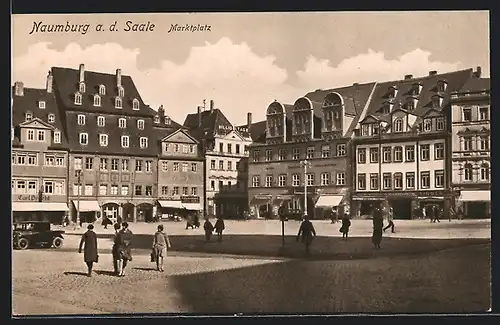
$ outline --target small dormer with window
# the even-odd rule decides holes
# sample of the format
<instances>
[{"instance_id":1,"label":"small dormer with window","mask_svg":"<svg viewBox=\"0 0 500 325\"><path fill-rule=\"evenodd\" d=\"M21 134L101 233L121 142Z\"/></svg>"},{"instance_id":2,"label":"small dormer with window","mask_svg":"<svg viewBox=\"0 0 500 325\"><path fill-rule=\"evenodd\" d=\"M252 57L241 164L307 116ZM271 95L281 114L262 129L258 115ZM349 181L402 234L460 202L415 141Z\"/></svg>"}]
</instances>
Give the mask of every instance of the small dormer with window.
<instances>
[{"instance_id":1,"label":"small dormer with window","mask_svg":"<svg viewBox=\"0 0 500 325\"><path fill-rule=\"evenodd\" d=\"M302 97L297 100L294 104L292 112L292 133L294 141L306 141L311 140L313 136L314 125L314 115L312 103L307 97Z\"/></svg>"},{"instance_id":2,"label":"small dormer with window","mask_svg":"<svg viewBox=\"0 0 500 325\"><path fill-rule=\"evenodd\" d=\"M81 93L85 93L86 91L86 86L84 82L80 82L79 85L79 92Z\"/></svg>"},{"instance_id":3,"label":"small dormer with window","mask_svg":"<svg viewBox=\"0 0 500 325\"><path fill-rule=\"evenodd\" d=\"M55 123L55 115L51 113L52 114L48 114L48 118L47 118L49 123Z\"/></svg>"},{"instance_id":4,"label":"small dormer with window","mask_svg":"<svg viewBox=\"0 0 500 325\"><path fill-rule=\"evenodd\" d=\"M119 97L123 98L124 96L124 90L123 86L119 85L117 88L117 92Z\"/></svg>"},{"instance_id":5,"label":"small dormer with window","mask_svg":"<svg viewBox=\"0 0 500 325\"><path fill-rule=\"evenodd\" d=\"M123 107L122 104L122 98L118 96L116 97L115 98L115 108L121 109Z\"/></svg>"},{"instance_id":6,"label":"small dormer with window","mask_svg":"<svg viewBox=\"0 0 500 325\"><path fill-rule=\"evenodd\" d=\"M42 100L38 101L38 108L41 109L45 109L46 107L46 102Z\"/></svg>"},{"instance_id":7,"label":"small dormer with window","mask_svg":"<svg viewBox=\"0 0 500 325\"><path fill-rule=\"evenodd\" d=\"M99 85L99 95L103 96L106 95L106 89L105 85L101 85L103 84Z\"/></svg>"},{"instance_id":8,"label":"small dormer with window","mask_svg":"<svg viewBox=\"0 0 500 325\"><path fill-rule=\"evenodd\" d=\"M76 92L74 95L74 104L77 105L82 105L82 96L80 92Z\"/></svg>"},{"instance_id":9,"label":"small dormer with window","mask_svg":"<svg viewBox=\"0 0 500 325\"><path fill-rule=\"evenodd\" d=\"M134 98L132 102L133 110L139 110L139 100L136 98Z\"/></svg>"},{"instance_id":10,"label":"small dormer with window","mask_svg":"<svg viewBox=\"0 0 500 325\"><path fill-rule=\"evenodd\" d=\"M171 119L170 117L165 115L164 117L165 123L165 125L171 125Z\"/></svg>"},{"instance_id":11,"label":"small dormer with window","mask_svg":"<svg viewBox=\"0 0 500 325\"><path fill-rule=\"evenodd\" d=\"M53 143L56 144L60 144L61 142L61 132L57 129L55 129L53 133Z\"/></svg>"},{"instance_id":12,"label":"small dormer with window","mask_svg":"<svg viewBox=\"0 0 500 325\"><path fill-rule=\"evenodd\" d=\"M328 139L334 136L333 132L334 133L339 133L339 136L343 134L344 107L344 101L340 94L336 93L329 93L325 98L323 102L322 109L322 128L321 132L324 139Z\"/></svg>"},{"instance_id":13,"label":"small dormer with window","mask_svg":"<svg viewBox=\"0 0 500 325\"><path fill-rule=\"evenodd\" d=\"M389 87L386 98L387 97L390 101L391 100L395 98L396 98L398 92L398 88L395 84L394 86Z\"/></svg>"},{"instance_id":14,"label":"small dormer with window","mask_svg":"<svg viewBox=\"0 0 500 325\"><path fill-rule=\"evenodd\" d=\"M160 123L160 119L159 115L155 115L154 118L154 122L155 124L159 124Z\"/></svg>"},{"instance_id":15,"label":"small dormer with window","mask_svg":"<svg viewBox=\"0 0 500 325\"><path fill-rule=\"evenodd\" d=\"M32 120L33 119L33 115L32 112L29 111L25 113L25 121L27 122Z\"/></svg>"},{"instance_id":16,"label":"small dormer with window","mask_svg":"<svg viewBox=\"0 0 500 325\"><path fill-rule=\"evenodd\" d=\"M381 106L378 110L377 113L384 114L389 114L392 112L394 105L394 103L388 101L384 101Z\"/></svg>"},{"instance_id":17,"label":"small dormer with window","mask_svg":"<svg viewBox=\"0 0 500 325\"><path fill-rule=\"evenodd\" d=\"M440 109L442 107L443 101L443 97L439 95L433 95L431 99L431 107L435 109Z\"/></svg>"},{"instance_id":18,"label":"small dormer with window","mask_svg":"<svg viewBox=\"0 0 500 325\"><path fill-rule=\"evenodd\" d=\"M97 94L95 94L93 98L93 106L98 107L102 106L101 105L101 97Z\"/></svg>"},{"instance_id":19,"label":"small dormer with window","mask_svg":"<svg viewBox=\"0 0 500 325\"><path fill-rule=\"evenodd\" d=\"M409 94L412 96L419 96L421 94L423 86L420 82L417 82L412 84Z\"/></svg>"},{"instance_id":20,"label":"small dormer with window","mask_svg":"<svg viewBox=\"0 0 500 325\"><path fill-rule=\"evenodd\" d=\"M399 133L406 132L408 129L408 116L407 112L403 109L396 109L392 112L391 117L391 124L390 129L389 127L391 133Z\"/></svg>"},{"instance_id":21,"label":"small dormer with window","mask_svg":"<svg viewBox=\"0 0 500 325\"><path fill-rule=\"evenodd\" d=\"M439 80L437 83L436 88L436 92L442 94L442 93L446 92L447 86L447 81L445 80Z\"/></svg>"},{"instance_id":22,"label":"small dormer with window","mask_svg":"<svg viewBox=\"0 0 500 325\"><path fill-rule=\"evenodd\" d=\"M409 96L411 97L407 97L405 102L403 106L403 108L410 112L413 112L416 108L418 103L418 99L417 97Z\"/></svg>"},{"instance_id":23,"label":"small dormer with window","mask_svg":"<svg viewBox=\"0 0 500 325\"><path fill-rule=\"evenodd\" d=\"M444 115L437 109L432 108L426 112L422 119L420 130L425 133L432 132L444 132L446 129L446 119Z\"/></svg>"},{"instance_id":24,"label":"small dormer with window","mask_svg":"<svg viewBox=\"0 0 500 325\"><path fill-rule=\"evenodd\" d=\"M284 107L281 103L275 101L269 105L266 114L266 141L268 144L275 143L281 143L286 142L286 115Z\"/></svg>"},{"instance_id":25,"label":"small dormer with window","mask_svg":"<svg viewBox=\"0 0 500 325\"><path fill-rule=\"evenodd\" d=\"M376 136L379 134L380 130L380 121L377 117L370 115L369 115L360 122L360 130L358 130L357 134L362 137L371 137Z\"/></svg>"}]
</instances>

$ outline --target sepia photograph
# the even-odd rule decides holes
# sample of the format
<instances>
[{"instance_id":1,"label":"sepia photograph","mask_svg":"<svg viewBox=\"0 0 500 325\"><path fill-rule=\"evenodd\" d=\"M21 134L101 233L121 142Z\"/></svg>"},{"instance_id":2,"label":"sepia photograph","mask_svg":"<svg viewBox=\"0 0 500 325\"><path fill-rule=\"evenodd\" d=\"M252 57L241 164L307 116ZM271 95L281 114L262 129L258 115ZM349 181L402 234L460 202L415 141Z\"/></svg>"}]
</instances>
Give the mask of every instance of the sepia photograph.
<instances>
[{"instance_id":1,"label":"sepia photograph","mask_svg":"<svg viewBox=\"0 0 500 325\"><path fill-rule=\"evenodd\" d=\"M12 317L69 315L73 317L114 315L301 314L482 314L491 309L491 198L490 19L488 11L327 11L321 12L265 12L54 14L12 14L11 19L11 79Z\"/></svg>"}]
</instances>

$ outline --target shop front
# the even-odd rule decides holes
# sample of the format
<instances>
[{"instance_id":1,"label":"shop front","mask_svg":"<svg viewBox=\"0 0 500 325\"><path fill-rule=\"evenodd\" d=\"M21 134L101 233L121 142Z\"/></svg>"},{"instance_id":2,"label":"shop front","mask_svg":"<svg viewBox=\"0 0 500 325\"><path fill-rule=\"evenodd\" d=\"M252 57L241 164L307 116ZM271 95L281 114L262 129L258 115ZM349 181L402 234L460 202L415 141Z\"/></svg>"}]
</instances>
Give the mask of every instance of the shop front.
<instances>
[{"instance_id":1,"label":"shop front","mask_svg":"<svg viewBox=\"0 0 500 325\"><path fill-rule=\"evenodd\" d=\"M462 209L465 218L478 219L491 218L491 190L461 190L458 198L456 203L457 207Z\"/></svg>"},{"instance_id":2,"label":"shop front","mask_svg":"<svg viewBox=\"0 0 500 325\"><path fill-rule=\"evenodd\" d=\"M136 219L137 221L146 222L153 222L154 220L154 210L157 210L156 209L152 203L141 203L137 205L137 214Z\"/></svg>"},{"instance_id":3,"label":"shop front","mask_svg":"<svg viewBox=\"0 0 500 325\"><path fill-rule=\"evenodd\" d=\"M272 216L272 200L273 196L270 194L265 194L261 193L256 195L251 199L249 204L250 216L257 219L268 218Z\"/></svg>"},{"instance_id":4,"label":"shop front","mask_svg":"<svg viewBox=\"0 0 500 325\"><path fill-rule=\"evenodd\" d=\"M174 219L177 217L184 217L185 211L182 203L180 199L169 198L171 199L162 199L157 201L157 215L162 219Z\"/></svg>"},{"instance_id":5,"label":"shop front","mask_svg":"<svg viewBox=\"0 0 500 325\"><path fill-rule=\"evenodd\" d=\"M69 211L66 203L60 202L41 202L13 201L12 204L13 220L14 222L25 221L48 221L54 224L62 224Z\"/></svg>"},{"instance_id":6,"label":"shop front","mask_svg":"<svg viewBox=\"0 0 500 325\"><path fill-rule=\"evenodd\" d=\"M81 222L90 223L94 222L100 218L101 207L99 205L98 201L90 200L72 200L72 208L71 212L73 222L76 222L77 218L77 211L79 211L80 219Z\"/></svg>"},{"instance_id":7,"label":"shop front","mask_svg":"<svg viewBox=\"0 0 500 325\"><path fill-rule=\"evenodd\" d=\"M199 196L181 196L181 203L183 211L183 214L187 217L191 217L200 219L202 217L203 211L203 207Z\"/></svg>"},{"instance_id":8,"label":"shop front","mask_svg":"<svg viewBox=\"0 0 500 325\"><path fill-rule=\"evenodd\" d=\"M342 218L345 214L349 214L349 203L348 198L346 194L346 190L338 192L326 193L320 193L315 205L315 215L317 219L331 219L334 208L337 212L339 218Z\"/></svg>"}]
</instances>

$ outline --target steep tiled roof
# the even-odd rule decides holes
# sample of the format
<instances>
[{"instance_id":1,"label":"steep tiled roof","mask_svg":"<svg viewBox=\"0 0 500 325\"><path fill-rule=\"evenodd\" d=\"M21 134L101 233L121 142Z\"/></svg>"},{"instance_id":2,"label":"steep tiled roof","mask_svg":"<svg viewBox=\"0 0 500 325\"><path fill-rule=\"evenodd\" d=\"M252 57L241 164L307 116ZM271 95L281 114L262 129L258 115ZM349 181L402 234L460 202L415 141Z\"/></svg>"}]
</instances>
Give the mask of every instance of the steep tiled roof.
<instances>
[{"instance_id":1,"label":"steep tiled roof","mask_svg":"<svg viewBox=\"0 0 500 325\"><path fill-rule=\"evenodd\" d=\"M243 134L242 135L246 137L250 136L253 142L265 142L266 138L266 133L267 121L263 120L265 121L261 121L257 122L251 124L250 130L250 134L247 133L249 132L243 131L239 131ZM238 128L247 128L247 124L238 126Z\"/></svg>"},{"instance_id":2,"label":"steep tiled roof","mask_svg":"<svg viewBox=\"0 0 500 325\"><path fill-rule=\"evenodd\" d=\"M490 78L482 78L472 77L463 85L459 91L459 92L463 93L472 92L485 91L485 90L489 91L490 89Z\"/></svg>"},{"instance_id":3,"label":"steep tiled roof","mask_svg":"<svg viewBox=\"0 0 500 325\"><path fill-rule=\"evenodd\" d=\"M198 113L188 114L183 124L183 126L190 130L193 135L198 139L204 134L208 137L212 137L217 134L220 126L228 127L232 126L232 125L222 112L220 109L215 108L212 110L206 110L201 112L201 126L198 125Z\"/></svg>"},{"instance_id":4,"label":"steep tiled roof","mask_svg":"<svg viewBox=\"0 0 500 325\"><path fill-rule=\"evenodd\" d=\"M414 109L413 113L417 115L423 115L430 107L429 105L433 96L438 94L436 88L439 81L445 81L447 84L445 92L443 94L443 101L441 107L445 107L449 102L451 93L460 89L466 83L468 79L472 77L473 69L467 69L441 74L436 74L423 77L391 81L379 83L377 85L367 111L367 115L371 114L377 116L383 114L377 112L382 106L384 102L388 101L387 94L391 86L396 86L398 90L395 98L391 100L394 104L394 109L400 107L399 103L405 103L407 98L411 97L409 94L414 84L420 84L422 88L418 97L417 105Z\"/></svg>"},{"instance_id":5,"label":"steep tiled roof","mask_svg":"<svg viewBox=\"0 0 500 325\"><path fill-rule=\"evenodd\" d=\"M46 89L23 88L24 96L15 96L15 87L12 87L12 97L13 101L12 116L12 127L18 126L21 123L25 122L25 115L28 111L32 113L33 118L37 118L52 125L55 128L61 131L61 144L54 144L50 147L59 148L68 148L68 142L64 132L64 123L63 116L60 115L57 105L54 93L47 93ZM49 123L48 118L49 114L53 114L55 119L53 123ZM39 108L39 101L45 101L45 108L43 109Z\"/></svg>"},{"instance_id":6,"label":"steep tiled roof","mask_svg":"<svg viewBox=\"0 0 500 325\"><path fill-rule=\"evenodd\" d=\"M116 75L91 71L84 71L84 81L86 86L86 90L82 97L82 105L74 105L74 95L79 89L79 70L75 69L57 67L53 67L51 71L54 79L54 89L57 90L58 98L61 102L66 110L70 109L88 112L104 112L112 114L139 116L154 116L155 112L149 106L145 105L131 77L126 75L121 75L121 84L124 89L124 95L121 109L115 108L115 98L118 94ZM101 96L101 106L97 107L93 106L93 95L98 94L100 85L106 86L106 94ZM133 110L132 102L135 97L140 103L139 110Z\"/></svg>"}]
</instances>

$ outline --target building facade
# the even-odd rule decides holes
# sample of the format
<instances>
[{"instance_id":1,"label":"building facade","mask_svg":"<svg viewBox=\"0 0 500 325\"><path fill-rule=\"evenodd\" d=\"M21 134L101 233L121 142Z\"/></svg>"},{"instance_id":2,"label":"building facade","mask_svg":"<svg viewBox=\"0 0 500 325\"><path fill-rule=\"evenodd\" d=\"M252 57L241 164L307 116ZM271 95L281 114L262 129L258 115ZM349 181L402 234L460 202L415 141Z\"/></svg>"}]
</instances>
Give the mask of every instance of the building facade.
<instances>
[{"instance_id":1,"label":"building facade","mask_svg":"<svg viewBox=\"0 0 500 325\"><path fill-rule=\"evenodd\" d=\"M451 113L450 94L462 87L472 75L472 69L440 74L435 71L430 71L428 76L417 78L407 74L403 80L378 83L365 116L361 120L355 132L353 143L353 175L352 216L359 217L372 214L374 207L381 203L387 204L393 208L395 218L410 219L420 217L421 211L431 205L436 205L443 209L446 216L453 203L453 193L451 189L451 162L448 154L451 149Z\"/></svg>"},{"instance_id":2,"label":"building facade","mask_svg":"<svg viewBox=\"0 0 500 325\"><path fill-rule=\"evenodd\" d=\"M68 182L67 178L68 160L67 142L63 129L63 120L58 111L52 85L52 76L49 72L47 78L46 89L25 88L22 82L15 82L12 93L12 201L13 221L28 220L43 220L58 224L62 223L68 212L67 192Z\"/></svg>"},{"instance_id":3,"label":"building facade","mask_svg":"<svg viewBox=\"0 0 500 325\"><path fill-rule=\"evenodd\" d=\"M204 159L201 154L199 141L195 138L184 128L178 127L179 128L168 130L158 130L159 134L159 143L158 180L158 210L162 215L177 216L200 215L204 209Z\"/></svg>"},{"instance_id":4,"label":"building facade","mask_svg":"<svg viewBox=\"0 0 500 325\"><path fill-rule=\"evenodd\" d=\"M490 78L481 78L481 71L479 67L474 76L458 91L452 94L452 182L455 198L456 211L461 211L465 217L474 218L491 217L491 148L490 143L491 131Z\"/></svg>"},{"instance_id":5,"label":"building facade","mask_svg":"<svg viewBox=\"0 0 500 325\"><path fill-rule=\"evenodd\" d=\"M69 142L68 195L71 217L74 222L79 214L82 221L91 222L102 216L130 221L152 221L157 193L157 162L158 152L156 135L153 125L160 123L157 113L144 103L131 77L123 75L119 68L114 75L89 71L81 64L79 69L53 67L51 72L53 76L54 88L58 107L64 121L64 132Z\"/></svg>"},{"instance_id":6,"label":"building facade","mask_svg":"<svg viewBox=\"0 0 500 325\"><path fill-rule=\"evenodd\" d=\"M283 104L276 101L270 104L266 113L266 125L265 142L251 144L249 163L249 202L251 214L257 217L276 217L281 206L286 215L294 216L305 213L312 218L325 218L334 207L342 207L345 213L349 211L350 165L350 141L353 130L368 102L374 87L374 83L370 83L328 90L318 90L296 100L294 105Z\"/></svg>"},{"instance_id":7,"label":"building facade","mask_svg":"<svg viewBox=\"0 0 500 325\"><path fill-rule=\"evenodd\" d=\"M214 107L214 103L211 99L209 110L203 110L199 106L197 114L189 114L186 118L184 124L201 144L205 161L204 178L206 203L204 205L204 213L209 215L222 216L229 218L237 218L243 216L244 212L248 210L248 193L247 189L248 179L247 165L248 157L248 146L253 142L247 131L234 126L225 116L221 110ZM249 122L251 125L251 115L249 115Z\"/></svg>"}]
</instances>

